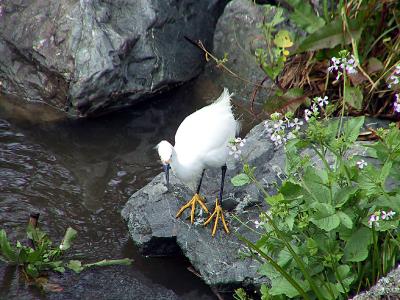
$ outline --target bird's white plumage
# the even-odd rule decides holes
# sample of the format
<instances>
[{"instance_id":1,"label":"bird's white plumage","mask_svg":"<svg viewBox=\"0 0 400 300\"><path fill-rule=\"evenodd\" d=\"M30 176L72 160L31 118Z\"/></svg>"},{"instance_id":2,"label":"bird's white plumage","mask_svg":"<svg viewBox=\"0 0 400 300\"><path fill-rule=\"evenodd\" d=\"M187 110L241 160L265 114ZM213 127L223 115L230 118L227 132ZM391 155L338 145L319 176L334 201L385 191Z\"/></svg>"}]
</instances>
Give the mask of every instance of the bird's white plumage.
<instances>
[{"instance_id":1,"label":"bird's white plumage","mask_svg":"<svg viewBox=\"0 0 400 300\"><path fill-rule=\"evenodd\" d=\"M175 147L163 140L157 147L160 156L163 161L168 161L167 157L169 152L171 152L170 164L173 171L179 178L191 188L195 189L203 169L223 166L226 162L229 152L229 141L235 137L239 130L239 124L232 112L230 100L231 96L226 87L220 97L213 103L193 113L184 119L177 131L175 137Z\"/></svg>"}]
</instances>

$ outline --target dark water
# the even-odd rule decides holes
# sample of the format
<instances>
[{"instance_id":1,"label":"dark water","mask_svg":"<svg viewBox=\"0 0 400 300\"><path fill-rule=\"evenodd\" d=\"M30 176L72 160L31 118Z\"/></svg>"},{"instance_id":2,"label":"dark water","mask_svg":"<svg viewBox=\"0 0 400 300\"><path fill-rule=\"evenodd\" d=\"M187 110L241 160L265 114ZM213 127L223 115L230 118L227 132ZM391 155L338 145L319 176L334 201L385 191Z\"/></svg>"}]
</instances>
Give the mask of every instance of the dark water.
<instances>
[{"instance_id":1,"label":"dark water","mask_svg":"<svg viewBox=\"0 0 400 300\"><path fill-rule=\"evenodd\" d=\"M215 299L213 293L201 280L187 270L189 263L180 258L146 258L141 256L129 240L127 228L120 216L120 212L130 195L150 181L161 169L156 152L153 148L160 140L165 138L172 141L176 128L186 115L205 105L207 100L218 94L219 90L196 88L193 84L181 88L149 104L94 119L72 121L64 118L47 109L36 109L0 99L0 228L4 228L13 240L24 238L24 230L30 212L40 212L40 226L58 243L67 227L71 226L78 230L78 236L70 252L76 257L88 262L106 258L130 257L136 260L132 266L123 268L123 272L142 278L149 282L159 284L173 291L184 299ZM17 299L35 297L39 294L33 288L27 289L15 273L5 272L3 265L0 269L0 298Z\"/></svg>"}]
</instances>

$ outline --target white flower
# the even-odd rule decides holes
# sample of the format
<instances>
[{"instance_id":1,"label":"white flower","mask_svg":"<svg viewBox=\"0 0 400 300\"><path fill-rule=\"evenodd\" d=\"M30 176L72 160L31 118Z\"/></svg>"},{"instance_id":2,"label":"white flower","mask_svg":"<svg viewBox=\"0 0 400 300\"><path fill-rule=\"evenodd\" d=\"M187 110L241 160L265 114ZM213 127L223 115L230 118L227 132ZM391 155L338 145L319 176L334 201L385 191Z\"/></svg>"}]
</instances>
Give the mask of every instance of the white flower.
<instances>
[{"instance_id":1,"label":"white flower","mask_svg":"<svg viewBox=\"0 0 400 300\"><path fill-rule=\"evenodd\" d=\"M394 72L389 78L388 88L392 88L393 85L396 85L400 83L400 64L395 67L395 71Z\"/></svg>"},{"instance_id":2,"label":"white flower","mask_svg":"<svg viewBox=\"0 0 400 300\"><path fill-rule=\"evenodd\" d=\"M357 163L356 163L359 169L362 169L368 165L367 162L365 162L362 158L359 162L358 160Z\"/></svg>"},{"instance_id":3,"label":"white flower","mask_svg":"<svg viewBox=\"0 0 400 300\"><path fill-rule=\"evenodd\" d=\"M241 158L240 157L242 152L241 152L240 148L244 146L246 141L245 139L242 139L239 137L232 141L230 141L229 149L230 147L229 155L233 155L235 159Z\"/></svg>"},{"instance_id":4,"label":"white flower","mask_svg":"<svg viewBox=\"0 0 400 300\"><path fill-rule=\"evenodd\" d=\"M382 220L389 220L393 218L396 213L393 211L391 210L388 212L383 211L381 212L382 216L381 215Z\"/></svg>"},{"instance_id":5,"label":"white flower","mask_svg":"<svg viewBox=\"0 0 400 300\"><path fill-rule=\"evenodd\" d=\"M319 109L317 105L315 104L317 103L313 103L311 106L311 109L314 114L315 114L319 112Z\"/></svg>"},{"instance_id":6,"label":"white flower","mask_svg":"<svg viewBox=\"0 0 400 300\"><path fill-rule=\"evenodd\" d=\"M329 104L328 98L326 95L324 98L320 97L317 97L316 100L317 101L319 106L322 107Z\"/></svg>"},{"instance_id":7,"label":"white flower","mask_svg":"<svg viewBox=\"0 0 400 300\"><path fill-rule=\"evenodd\" d=\"M289 128L293 128L294 126L295 130L299 130L301 128L299 127L303 125L303 121L301 121L297 118L296 118L292 121L294 122L290 122L290 120L288 126Z\"/></svg>"},{"instance_id":8,"label":"white flower","mask_svg":"<svg viewBox=\"0 0 400 300\"><path fill-rule=\"evenodd\" d=\"M239 137L235 139L235 142L237 145L238 143L240 147L243 147L246 141L246 139L242 139Z\"/></svg>"},{"instance_id":9,"label":"white flower","mask_svg":"<svg viewBox=\"0 0 400 300\"><path fill-rule=\"evenodd\" d=\"M396 98L395 102L393 103L394 109L395 112L400 113L400 99L399 94L395 94L395 98Z\"/></svg>"},{"instance_id":10,"label":"white flower","mask_svg":"<svg viewBox=\"0 0 400 300\"><path fill-rule=\"evenodd\" d=\"M280 146L282 144L283 140L283 138L279 133L275 132L271 135L271 140L274 142L275 146Z\"/></svg>"},{"instance_id":11,"label":"white flower","mask_svg":"<svg viewBox=\"0 0 400 300\"><path fill-rule=\"evenodd\" d=\"M376 213L375 213L371 215L369 219L368 224L371 228L372 226L372 224L375 223L375 226L379 226L379 215Z\"/></svg>"},{"instance_id":12,"label":"white flower","mask_svg":"<svg viewBox=\"0 0 400 300\"><path fill-rule=\"evenodd\" d=\"M338 80L343 73L341 72L345 71L349 74L353 74L357 73L355 57L352 54L350 59L347 59L347 57L338 58L334 57L331 60L331 66L327 67L329 72L337 71L337 75L336 80Z\"/></svg>"},{"instance_id":13,"label":"white flower","mask_svg":"<svg viewBox=\"0 0 400 300\"><path fill-rule=\"evenodd\" d=\"M308 122L310 117L312 116L312 112L308 109L305 109L304 113L304 117L306 121L307 122Z\"/></svg>"},{"instance_id":14,"label":"white flower","mask_svg":"<svg viewBox=\"0 0 400 300\"><path fill-rule=\"evenodd\" d=\"M261 221L256 220L255 222L254 220L255 228L257 229L265 224L266 223Z\"/></svg>"}]
</instances>

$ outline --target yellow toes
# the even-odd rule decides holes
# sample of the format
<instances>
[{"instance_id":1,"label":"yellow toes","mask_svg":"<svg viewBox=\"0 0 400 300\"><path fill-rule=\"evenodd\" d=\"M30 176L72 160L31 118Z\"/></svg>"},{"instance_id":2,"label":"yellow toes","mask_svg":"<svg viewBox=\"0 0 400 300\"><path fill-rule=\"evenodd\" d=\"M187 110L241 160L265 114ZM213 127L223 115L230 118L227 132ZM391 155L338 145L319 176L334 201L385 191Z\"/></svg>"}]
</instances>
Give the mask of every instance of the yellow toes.
<instances>
[{"instance_id":1,"label":"yellow toes","mask_svg":"<svg viewBox=\"0 0 400 300\"><path fill-rule=\"evenodd\" d=\"M209 213L208 209L205 204L204 201L204 200L200 195L196 193L192 198L191 200L181 207L176 215L176 218L180 217L184 211L190 207L191 207L190 218L192 225L194 222L194 216L195 212L196 204L199 204L202 208L202 209L206 211L206 213Z\"/></svg>"},{"instance_id":2,"label":"yellow toes","mask_svg":"<svg viewBox=\"0 0 400 300\"><path fill-rule=\"evenodd\" d=\"M226 233L229 233L229 230L226 222L225 219L222 208L219 204L218 202L218 198L217 198L214 212L212 213L204 223L203 225L205 226L209 224L212 220L214 217L214 223L212 231L212 236L214 237L216 233L218 223L219 219L221 219L223 226L224 229Z\"/></svg>"}]
</instances>

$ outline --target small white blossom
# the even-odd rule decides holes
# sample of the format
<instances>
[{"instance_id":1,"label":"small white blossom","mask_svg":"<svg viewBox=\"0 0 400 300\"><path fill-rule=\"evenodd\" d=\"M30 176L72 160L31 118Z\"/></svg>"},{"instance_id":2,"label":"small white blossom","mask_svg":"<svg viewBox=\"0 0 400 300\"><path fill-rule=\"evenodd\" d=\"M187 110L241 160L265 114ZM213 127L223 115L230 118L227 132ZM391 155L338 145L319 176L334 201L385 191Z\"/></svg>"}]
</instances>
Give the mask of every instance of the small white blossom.
<instances>
[{"instance_id":1,"label":"small white blossom","mask_svg":"<svg viewBox=\"0 0 400 300\"><path fill-rule=\"evenodd\" d=\"M314 114L318 113L319 111L318 105L315 103L314 102L311 106L311 109Z\"/></svg>"},{"instance_id":2,"label":"small white blossom","mask_svg":"<svg viewBox=\"0 0 400 300\"><path fill-rule=\"evenodd\" d=\"M393 218L396 213L394 211L390 210L389 212L382 211L381 214L382 221L383 220L389 220Z\"/></svg>"},{"instance_id":3,"label":"small white blossom","mask_svg":"<svg viewBox=\"0 0 400 300\"><path fill-rule=\"evenodd\" d=\"M266 223L261 221L256 220L255 222L254 220L255 228L257 229L265 224Z\"/></svg>"},{"instance_id":4,"label":"small white blossom","mask_svg":"<svg viewBox=\"0 0 400 300\"><path fill-rule=\"evenodd\" d=\"M389 78L388 88L392 88L393 85L396 85L400 83L400 64L395 67L395 71L394 72Z\"/></svg>"},{"instance_id":5,"label":"small white blossom","mask_svg":"<svg viewBox=\"0 0 400 300\"><path fill-rule=\"evenodd\" d=\"M304 113L304 117L306 121L307 122L308 122L310 117L312 116L312 112L308 109L305 109Z\"/></svg>"},{"instance_id":6,"label":"small white blossom","mask_svg":"<svg viewBox=\"0 0 400 300\"><path fill-rule=\"evenodd\" d=\"M246 141L246 139L242 139L239 137L235 139L235 143L239 145L241 147L243 147Z\"/></svg>"},{"instance_id":7,"label":"small white blossom","mask_svg":"<svg viewBox=\"0 0 400 300\"><path fill-rule=\"evenodd\" d=\"M368 223L369 226L372 227L372 224L375 224L375 226L379 226L379 212L377 213L375 213L370 216Z\"/></svg>"},{"instance_id":8,"label":"small white blossom","mask_svg":"<svg viewBox=\"0 0 400 300\"><path fill-rule=\"evenodd\" d=\"M340 78L344 71L348 74L353 74L357 73L355 57L352 54L350 59L347 59L347 57L343 57L339 58L333 57L331 60L331 66L327 67L329 72L333 72L333 71L337 72L336 81Z\"/></svg>"},{"instance_id":9,"label":"small white blossom","mask_svg":"<svg viewBox=\"0 0 400 300\"><path fill-rule=\"evenodd\" d=\"M229 149L230 147L229 155L233 155L235 159L241 158L240 157L242 152L240 148L241 148L245 145L246 139L242 139L239 137L234 140L230 142Z\"/></svg>"},{"instance_id":10,"label":"small white blossom","mask_svg":"<svg viewBox=\"0 0 400 300\"><path fill-rule=\"evenodd\" d=\"M301 128L299 127L303 125L303 121L301 121L297 118L294 118L293 122L291 122L289 121L288 127L291 128L293 128L294 126L295 130L299 130Z\"/></svg>"},{"instance_id":11,"label":"small white blossom","mask_svg":"<svg viewBox=\"0 0 400 300\"><path fill-rule=\"evenodd\" d=\"M323 107L329 104L328 98L326 95L323 99L322 97L317 97L316 99L318 103L319 106L322 107Z\"/></svg>"},{"instance_id":12,"label":"small white blossom","mask_svg":"<svg viewBox=\"0 0 400 300\"><path fill-rule=\"evenodd\" d=\"M356 163L359 169L362 169L368 165L367 162L362 159L360 161L356 161L358 162Z\"/></svg>"},{"instance_id":13,"label":"small white blossom","mask_svg":"<svg viewBox=\"0 0 400 300\"><path fill-rule=\"evenodd\" d=\"M395 112L400 113L400 99L399 94L395 94L395 98L396 98L395 102L393 103L394 109Z\"/></svg>"}]
</instances>

